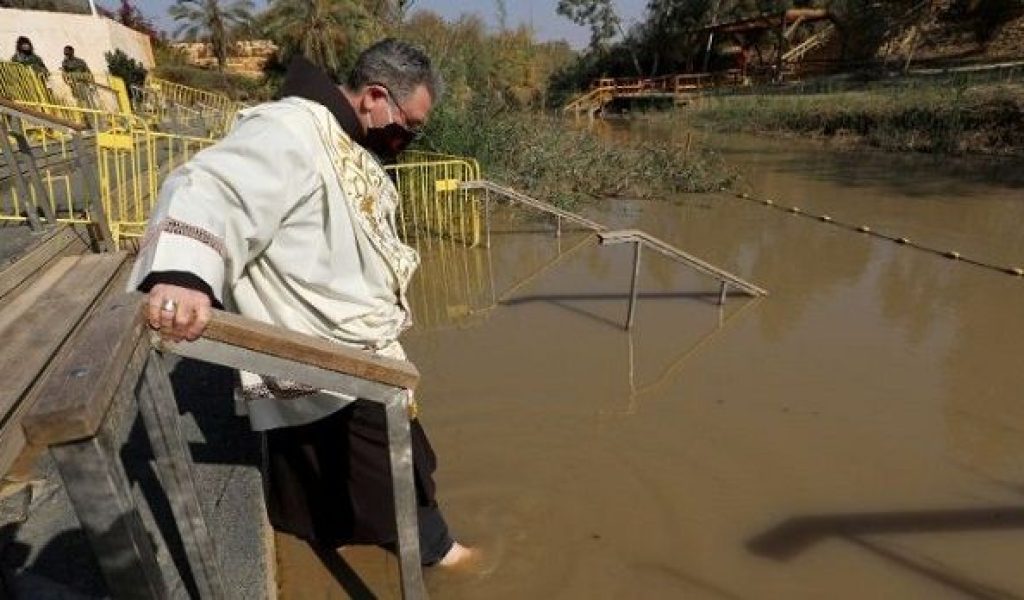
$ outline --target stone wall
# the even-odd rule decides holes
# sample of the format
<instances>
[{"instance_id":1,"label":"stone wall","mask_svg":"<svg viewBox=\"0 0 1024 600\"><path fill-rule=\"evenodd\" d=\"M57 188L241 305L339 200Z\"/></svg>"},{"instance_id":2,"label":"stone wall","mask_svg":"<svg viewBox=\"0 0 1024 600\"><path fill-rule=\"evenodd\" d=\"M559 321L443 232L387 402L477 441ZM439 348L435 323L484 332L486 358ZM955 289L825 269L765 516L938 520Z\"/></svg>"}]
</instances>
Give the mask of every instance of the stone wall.
<instances>
[{"instance_id":1,"label":"stone wall","mask_svg":"<svg viewBox=\"0 0 1024 600\"><path fill-rule=\"evenodd\" d=\"M15 51L16 38L25 34L32 40L36 53L41 57L51 72L58 71L63 60L63 47L71 44L76 50L76 54L86 62L94 73L107 73L105 53L119 48L129 56L139 61L148 69L154 66L154 58L149 37L104 17L88 15L29 10L0 8L0 59L9 60Z\"/></svg>"},{"instance_id":2,"label":"stone wall","mask_svg":"<svg viewBox=\"0 0 1024 600\"><path fill-rule=\"evenodd\" d=\"M277 46L269 40L242 40L232 44L229 49L226 70L231 73L252 77L258 77L262 75L264 66L277 51ZM172 44L172 48L182 54L184 58L189 64L205 68L216 68L217 62L211 44L198 42Z\"/></svg>"}]
</instances>

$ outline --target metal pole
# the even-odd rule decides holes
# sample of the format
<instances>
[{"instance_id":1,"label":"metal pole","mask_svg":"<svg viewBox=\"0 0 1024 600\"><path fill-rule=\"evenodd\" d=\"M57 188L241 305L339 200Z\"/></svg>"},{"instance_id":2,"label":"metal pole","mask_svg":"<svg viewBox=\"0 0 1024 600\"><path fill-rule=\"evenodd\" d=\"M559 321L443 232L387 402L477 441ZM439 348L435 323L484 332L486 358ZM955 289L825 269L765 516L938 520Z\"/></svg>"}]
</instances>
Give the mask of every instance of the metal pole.
<instances>
[{"instance_id":1,"label":"metal pole","mask_svg":"<svg viewBox=\"0 0 1024 600\"><path fill-rule=\"evenodd\" d=\"M561 219L561 217L556 215L556 237L560 238L562 234Z\"/></svg>"},{"instance_id":2,"label":"metal pole","mask_svg":"<svg viewBox=\"0 0 1024 600\"><path fill-rule=\"evenodd\" d=\"M486 246L489 250L491 247L491 198L490 190L485 190L485 217L486 239Z\"/></svg>"},{"instance_id":3,"label":"metal pole","mask_svg":"<svg viewBox=\"0 0 1024 600\"><path fill-rule=\"evenodd\" d=\"M721 306L725 304L727 299L728 291L728 283L724 281L721 281L718 303Z\"/></svg>"},{"instance_id":4,"label":"metal pole","mask_svg":"<svg viewBox=\"0 0 1024 600\"><path fill-rule=\"evenodd\" d=\"M633 272L631 285L630 300L628 310L626 325L626 330L631 330L634 318L635 310L635 306L637 298L639 270L641 256L642 242L638 241L635 244Z\"/></svg>"},{"instance_id":5,"label":"metal pole","mask_svg":"<svg viewBox=\"0 0 1024 600\"><path fill-rule=\"evenodd\" d=\"M398 540L398 548L402 596L404 600L426 599L426 593L421 571L416 498L411 442L409 406L411 401L411 392L402 390L385 404L392 481L394 494L394 507Z\"/></svg>"}]
</instances>

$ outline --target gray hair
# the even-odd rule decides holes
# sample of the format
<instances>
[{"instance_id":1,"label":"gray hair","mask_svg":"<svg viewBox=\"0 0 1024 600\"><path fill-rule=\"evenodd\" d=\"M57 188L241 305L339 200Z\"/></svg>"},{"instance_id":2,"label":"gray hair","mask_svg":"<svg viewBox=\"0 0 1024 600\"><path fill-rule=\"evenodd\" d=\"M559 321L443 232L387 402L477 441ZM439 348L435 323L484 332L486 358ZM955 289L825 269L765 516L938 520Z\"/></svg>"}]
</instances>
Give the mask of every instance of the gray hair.
<instances>
[{"instance_id":1,"label":"gray hair","mask_svg":"<svg viewBox=\"0 0 1024 600\"><path fill-rule=\"evenodd\" d=\"M395 102L401 102L409 98L418 86L425 86L435 105L443 94L444 85L441 77L434 69L428 56L420 49L408 43L392 38L388 38L373 45L360 54L347 80L347 87L353 91L358 91L371 84L379 84L385 86L395 97Z\"/></svg>"}]
</instances>

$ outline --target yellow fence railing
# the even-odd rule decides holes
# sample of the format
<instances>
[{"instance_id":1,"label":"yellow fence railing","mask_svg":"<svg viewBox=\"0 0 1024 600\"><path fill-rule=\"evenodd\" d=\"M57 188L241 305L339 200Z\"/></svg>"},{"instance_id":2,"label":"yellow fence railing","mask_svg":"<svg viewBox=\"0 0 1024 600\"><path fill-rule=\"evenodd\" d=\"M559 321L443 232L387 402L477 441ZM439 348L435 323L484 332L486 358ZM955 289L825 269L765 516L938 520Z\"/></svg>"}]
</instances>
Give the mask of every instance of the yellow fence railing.
<instances>
[{"instance_id":1,"label":"yellow fence railing","mask_svg":"<svg viewBox=\"0 0 1024 600\"><path fill-rule=\"evenodd\" d=\"M397 217L399 233L407 240L422 236L438 236L448 238L470 246L478 245L481 241L482 205L477 193L459 188L461 182L479 180L480 172L476 161L458 158L447 158L440 160L428 160L432 156L412 153L396 164L385 168L393 177L401 199Z\"/></svg>"},{"instance_id":2,"label":"yellow fence railing","mask_svg":"<svg viewBox=\"0 0 1024 600\"><path fill-rule=\"evenodd\" d=\"M121 81L115 77L65 74L65 81L79 84L76 94L84 94L83 104L99 91L108 91L117 104L116 110L56 104L35 75L23 65L6 66L0 74L0 95L40 115L45 115L75 127L89 156L76 156L68 129L47 126L37 119L22 120L14 110L0 113L16 149L0 163L0 221L24 221L37 211L63 222L94 223L98 217L90 212L89 206L102 207L114 247L142 235L165 175L214 142L242 106L221 95L157 79L149 80L143 94L136 94L133 107ZM482 179L477 161L437 152L406 152L399 163L386 167L402 198L396 219L400 234L407 240L440 237L471 248L481 242L482 204L477 192L460 188L463 182ZM186 120L211 118L223 119L216 131L200 128L201 135L186 135L180 131L196 131ZM95 186L85 186L81 169L86 162ZM36 180L32 186L20 185L28 174ZM167 132L167 124L187 124L173 129L176 133ZM30 170L18 162L24 159L33 163Z\"/></svg>"},{"instance_id":3,"label":"yellow fence railing","mask_svg":"<svg viewBox=\"0 0 1024 600\"><path fill-rule=\"evenodd\" d=\"M201 122L206 128L206 133L211 137L220 137L228 131L233 123L238 112L245 106L241 103L236 101L223 94L208 91L154 77L149 77L142 92L150 106L164 112L165 117L185 126Z\"/></svg>"},{"instance_id":4,"label":"yellow fence railing","mask_svg":"<svg viewBox=\"0 0 1024 600\"><path fill-rule=\"evenodd\" d=\"M89 206L101 206L115 247L119 247L126 239L141 237L149 215L155 203L159 187L166 174L189 159L201 149L213 144L216 140L151 131L139 117L78 107L57 106L38 103L19 103L26 108L48 116L58 110L65 116L64 121L82 128L86 156L76 155L70 135L9 112L0 112L20 157L12 159L4 155L6 172L0 175L0 221L25 221L29 219L27 212L39 210L54 215L58 222L79 223L97 223L99 216L91 213ZM23 186L15 184L19 173L31 177L35 185ZM32 157L32 167L26 169L28 154ZM94 178L96 185L86 185L89 178Z\"/></svg>"},{"instance_id":5,"label":"yellow fence railing","mask_svg":"<svg viewBox=\"0 0 1024 600\"><path fill-rule=\"evenodd\" d=\"M17 63L5 61L0 61L0 96L17 101L52 103L54 99L52 92L47 86L46 80L30 67Z\"/></svg>"},{"instance_id":6,"label":"yellow fence railing","mask_svg":"<svg viewBox=\"0 0 1024 600\"><path fill-rule=\"evenodd\" d=\"M134 114L132 103L124 80L117 76L108 74L98 74L75 72L61 72L61 77L70 90L79 107L116 112L123 114Z\"/></svg>"}]
</instances>

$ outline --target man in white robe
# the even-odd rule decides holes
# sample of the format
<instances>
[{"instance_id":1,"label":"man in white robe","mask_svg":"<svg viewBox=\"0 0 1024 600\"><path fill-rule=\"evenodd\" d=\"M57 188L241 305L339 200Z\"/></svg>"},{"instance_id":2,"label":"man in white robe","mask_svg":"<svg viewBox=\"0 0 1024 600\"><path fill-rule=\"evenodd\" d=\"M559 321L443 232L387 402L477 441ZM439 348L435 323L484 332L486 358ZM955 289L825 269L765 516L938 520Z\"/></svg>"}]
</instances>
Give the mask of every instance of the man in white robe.
<instances>
[{"instance_id":1,"label":"man in white robe","mask_svg":"<svg viewBox=\"0 0 1024 600\"><path fill-rule=\"evenodd\" d=\"M413 139L440 94L440 82L424 53L401 42L386 39L362 53L345 85L338 87L327 75L300 57L292 64L279 100L243 111L230 134L166 178L128 286L149 292L149 324L171 339L197 339L208 322L211 306L223 306L246 316L394 358L406 357L397 338L411 323L406 291L419 256L397 237L394 220L399 195L379 162L397 154ZM242 387L254 430L267 432L270 521L278 528L325 548L363 542L392 547L396 540L384 411L378 404L242 372ZM420 541L423 564L455 565L468 561L473 553L452 539L434 497L433 473L437 461L419 422L412 420L414 470L419 503Z\"/></svg>"}]
</instances>

